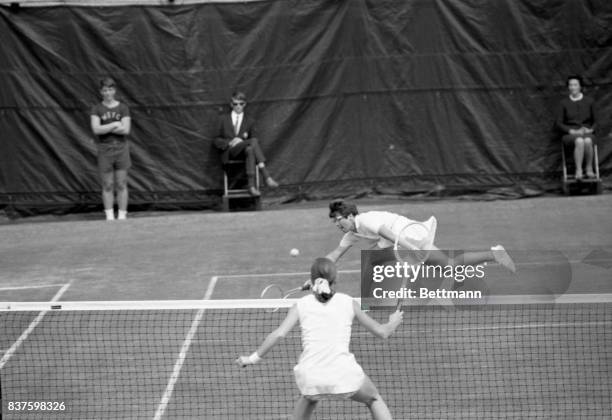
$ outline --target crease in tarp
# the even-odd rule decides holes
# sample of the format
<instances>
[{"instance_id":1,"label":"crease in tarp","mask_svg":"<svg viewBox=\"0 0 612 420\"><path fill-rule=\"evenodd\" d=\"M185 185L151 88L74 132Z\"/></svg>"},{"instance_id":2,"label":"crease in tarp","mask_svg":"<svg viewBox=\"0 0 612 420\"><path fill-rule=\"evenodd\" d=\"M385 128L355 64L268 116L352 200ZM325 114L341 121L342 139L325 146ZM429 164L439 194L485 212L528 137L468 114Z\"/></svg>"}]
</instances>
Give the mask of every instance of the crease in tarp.
<instances>
[{"instance_id":1,"label":"crease in tarp","mask_svg":"<svg viewBox=\"0 0 612 420\"><path fill-rule=\"evenodd\" d=\"M599 154L601 172L606 178L612 168L612 141L607 142L612 112L611 92L612 32L603 30L612 17L608 6L587 8L571 0L532 0L528 2L467 2L458 0L372 1L289 0L190 4L176 0L170 7L0 7L0 125L0 194L38 196L40 203L65 202L80 191L93 192L99 189L89 111L98 100L97 79L109 74L117 79L119 100L129 105L132 115L130 190L156 202L155 193L170 192L164 200L182 201L183 191L221 191L222 177L219 155L212 143L219 114L227 111L230 92L243 89L250 99L247 111L258 120L258 135L267 158L267 166L291 196L301 188L311 196L340 192L340 184L348 195L365 190L428 195L438 183L445 191L500 188L522 183L520 173L554 178L560 189L560 147L558 133L551 131L558 101L566 95L565 76L576 72L586 75L585 93L594 97L601 116Z\"/></svg>"}]
</instances>

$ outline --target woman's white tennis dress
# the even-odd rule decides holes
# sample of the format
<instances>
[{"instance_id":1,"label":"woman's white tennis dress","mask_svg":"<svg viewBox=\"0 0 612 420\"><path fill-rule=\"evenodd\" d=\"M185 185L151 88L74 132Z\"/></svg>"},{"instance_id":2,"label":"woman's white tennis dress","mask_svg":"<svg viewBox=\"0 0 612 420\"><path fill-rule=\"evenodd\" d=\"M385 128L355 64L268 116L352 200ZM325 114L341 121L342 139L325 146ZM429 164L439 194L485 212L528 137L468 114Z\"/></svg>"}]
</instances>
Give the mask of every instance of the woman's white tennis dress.
<instances>
[{"instance_id":1,"label":"woman's white tennis dress","mask_svg":"<svg viewBox=\"0 0 612 420\"><path fill-rule=\"evenodd\" d=\"M352 323L354 318L353 299L345 294L337 293L326 303L322 303L317 300L314 295L308 295L298 300L297 307L302 334L302 342L303 350L298 363L294 368L294 372L297 385L303 395L314 399L329 396L336 396L345 397L354 394L363 384L365 375L361 367L356 361L354 355L349 350Z\"/></svg>"},{"instance_id":2,"label":"woman's white tennis dress","mask_svg":"<svg viewBox=\"0 0 612 420\"><path fill-rule=\"evenodd\" d=\"M432 249L435 239L437 227L437 219L432 215L428 220L421 222L409 219L403 216L397 214L384 211L369 211L355 216L355 224L356 232L350 231L343 236L339 245L344 247L354 245L360 242L365 242L367 247L371 247L376 246L381 249L389 248L394 246L394 242L381 236L378 232L383 225L395 235L402 233L405 239L414 244L415 248L426 250Z\"/></svg>"}]
</instances>

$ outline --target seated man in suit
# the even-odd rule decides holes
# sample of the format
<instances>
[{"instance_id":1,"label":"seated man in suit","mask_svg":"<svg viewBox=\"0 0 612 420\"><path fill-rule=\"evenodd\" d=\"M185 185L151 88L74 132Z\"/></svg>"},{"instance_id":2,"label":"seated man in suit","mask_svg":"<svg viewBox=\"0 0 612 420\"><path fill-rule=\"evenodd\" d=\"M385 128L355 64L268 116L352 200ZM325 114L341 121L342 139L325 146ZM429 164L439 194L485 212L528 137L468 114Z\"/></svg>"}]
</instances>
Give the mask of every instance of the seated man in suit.
<instances>
[{"instance_id":1,"label":"seated man in suit","mask_svg":"<svg viewBox=\"0 0 612 420\"><path fill-rule=\"evenodd\" d=\"M215 146L222 151L222 162L224 164L233 159L244 159L246 162L246 171L248 178L248 187L249 193L253 196L260 196L260 191L256 188L255 179L256 166L260 169L268 187L273 188L278 187L278 183L271 177L265 165L265 158L261 149L256 135L255 126L255 120L246 114L244 111L246 104L246 95L241 92L235 92L232 96L231 104L232 108L231 113L220 116L216 137L214 141Z\"/></svg>"}]
</instances>

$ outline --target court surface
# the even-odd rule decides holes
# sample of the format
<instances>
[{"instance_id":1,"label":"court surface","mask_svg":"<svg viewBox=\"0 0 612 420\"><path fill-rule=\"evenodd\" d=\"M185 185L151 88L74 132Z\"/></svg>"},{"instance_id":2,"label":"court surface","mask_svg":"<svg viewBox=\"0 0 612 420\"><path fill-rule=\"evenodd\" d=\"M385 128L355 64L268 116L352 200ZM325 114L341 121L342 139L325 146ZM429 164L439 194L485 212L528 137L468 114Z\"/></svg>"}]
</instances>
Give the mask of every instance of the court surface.
<instances>
[{"instance_id":1,"label":"court surface","mask_svg":"<svg viewBox=\"0 0 612 420\"><path fill-rule=\"evenodd\" d=\"M0 226L0 302L189 300L200 299L256 299L267 284L276 283L287 289L300 285L308 278L308 271L313 258L324 255L337 245L342 233L328 220L326 203L320 202L278 210L232 213L135 214L127 221L58 220L53 222L6 224ZM515 259L518 271L514 276L493 266L485 288L496 295L531 295L555 291L559 294L612 294L612 195L597 196L536 198L513 201L441 201L423 202L358 200L359 211L388 210L422 221L434 214L438 220L437 246L442 249L471 250L486 249L501 242ZM139 403L147 407L142 418L154 418L187 334L194 314L188 314L185 328L178 329L175 336L159 345L168 356L154 361L137 361L130 364L134 371L147 370L152 362L159 375L159 388ZM37 341L48 320L44 317L34 324L36 314L32 314L2 338L1 347L6 366L20 363L20 352ZM357 296L359 292L360 252L353 248L340 262L339 290ZM484 399L480 404L490 410L484 418L513 418L513 407ZM171 415L174 392L168 396L168 410L157 418L196 418L198 409ZM478 415L464 407L461 412L439 412L432 418L473 418ZM126 333L140 334L121 325L113 334L125 341ZM249 338L255 345L273 325L268 321L259 334ZM147 345L136 342L128 350L134 359ZM435 369L447 361L420 360L421 365ZM234 373L224 370L217 373L238 386ZM33 325L32 332L15 348L19 335ZM440 357L452 359L457 356L453 349L445 349ZM130 412L117 411L112 418L132 418ZM471 320L486 328L487 319L478 316ZM519 360L503 366L510 371L521 365ZM181 382L183 370L178 371L177 387L190 387ZM300 255L294 258L289 255L290 248L299 248ZM550 415L543 418L563 418L569 411ZM464 349L470 342L468 337L456 346ZM125 357L117 357L112 363L119 366ZM240 404L228 397L224 405ZM603 380L603 390L610 390L608 380ZM205 321L196 326L196 330L207 328ZM461 385L450 383L445 392ZM33 418L9 414L7 418ZM401 396L394 395L395 404L400 404ZM3 406L7 394L3 385ZM257 381L256 373L247 380ZM228 361L233 349L227 348ZM293 361L284 362L289 370ZM252 418L277 418L258 415ZM296 394L292 388L288 400Z\"/></svg>"}]
</instances>

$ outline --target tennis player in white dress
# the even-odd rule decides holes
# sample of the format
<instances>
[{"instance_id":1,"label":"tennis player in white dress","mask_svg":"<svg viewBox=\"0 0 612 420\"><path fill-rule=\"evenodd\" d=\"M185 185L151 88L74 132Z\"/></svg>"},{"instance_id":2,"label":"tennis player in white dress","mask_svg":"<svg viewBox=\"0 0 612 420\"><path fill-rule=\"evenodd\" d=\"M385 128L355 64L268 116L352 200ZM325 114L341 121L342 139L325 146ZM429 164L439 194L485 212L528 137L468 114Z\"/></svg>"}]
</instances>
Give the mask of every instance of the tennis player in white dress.
<instances>
[{"instance_id":1,"label":"tennis player in white dress","mask_svg":"<svg viewBox=\"0 0 612 420\"><path fill-rule=\"evenodd\" d=\"M342 293L335 293L332 287L336 279L337 271L335 264L327 258L317 258L311 268L311 289L313 293L300 299L289 311L286 318L276 330L269 334L257 350L249 356L241 356L235 361L241 366L257 363L267 352L299 322L301 327L303 351L297 364L294 368L295 379L302 396L297 402L293 416L294 420L309 419L319 400L325 398L348 398L366 404L375 420L392 419L391 413L376 387L362 369L349 349L352 323L355 318L374 335L383 339L389 337L401 323L403 314L397 311L389 315L389 323L381 324L369 317L351 297Z\"/></svg>"}]
</instances>

